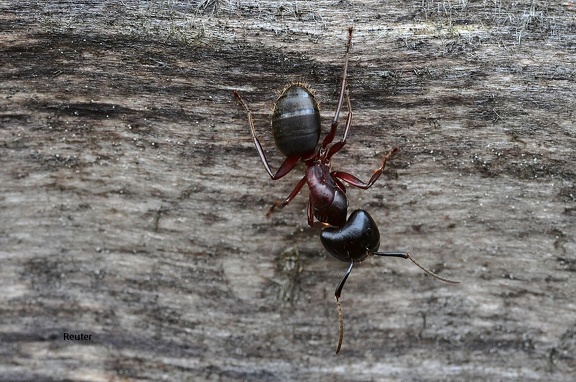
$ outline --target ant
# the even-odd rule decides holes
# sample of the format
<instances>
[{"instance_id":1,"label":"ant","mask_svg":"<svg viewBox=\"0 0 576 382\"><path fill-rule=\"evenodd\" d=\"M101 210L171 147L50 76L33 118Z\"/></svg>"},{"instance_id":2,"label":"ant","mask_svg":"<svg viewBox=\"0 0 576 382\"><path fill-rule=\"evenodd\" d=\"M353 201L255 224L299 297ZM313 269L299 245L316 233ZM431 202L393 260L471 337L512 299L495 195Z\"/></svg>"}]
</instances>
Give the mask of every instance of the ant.
<instances>
[{"instance_id":1,"label":"ant","mask_svg":"<svg viewBox=\"0 0 576 382\"><path fill-rule=\"evenodd\" d=\"M336 298L340 329L339 338L336 354L340 351L343 339L343 315L339 299L344 285L353 268L354 263L363 261L368 257L374 255L386 257L397 257L411 260L414 264L433 277L444 282L456 284L461 282L447 279L440 276L421 265L407 253L403 252L378 252L380 244L380 236L378 226L370 215L364 210L354 210L345 225L341 227L327 227L322 230L321 235L321 241L325 249L333 256L337 259L345 262L349 262L349 266L337 287L335 293Z\"/></svg>"},{"instance_id":2,"label":"ant","mask_svg":"<svg viewBox=\"0 0 576 382\"><path fill-rule=\"evenodd\" d=\"M320 116L318 104L311 90L304 83L292 83L285 88L275 103L271 123L272 131L276 146L287 157L275 174L271 169L261 144L256 136L252 112L236 90L233 94L246 111L251 129L253 141L263 164L272 180L280 179L290 172L299 161L307 165L305 174L284 201L276 201L269 209L265 216L269 217L275 208L284 208L293 200L307 182L309 189L309 200L307 210L308 225L312 226L315 218L321 222L338 227L343 226L346 222L348 204L344 182L361 189L368 189L373 185L383 172L387 159L399 149L395 147L383 157L381 166L376 169L367 183L349 173L338 171L331 171L331 158L344 147L352 122L351 104L347 88L347 73L353 28L349 27L342 80L338 103L329 132L318 147L321 129ZM348 110L343 137L340 141L333 144L344 99Z\"/></svg>"}]
</instances>

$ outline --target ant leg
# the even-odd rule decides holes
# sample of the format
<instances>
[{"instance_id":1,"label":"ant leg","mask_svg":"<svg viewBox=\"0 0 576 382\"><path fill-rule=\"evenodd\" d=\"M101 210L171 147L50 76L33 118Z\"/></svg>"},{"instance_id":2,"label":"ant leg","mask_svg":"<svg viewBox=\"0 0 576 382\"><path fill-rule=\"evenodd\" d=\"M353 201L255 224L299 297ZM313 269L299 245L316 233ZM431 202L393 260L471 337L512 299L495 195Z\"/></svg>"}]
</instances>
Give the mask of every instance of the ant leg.
<instances>
[{"instance_id":1,"label":"ant leg","mask_svg":"<svg viewBox=\"0 0 576 382\"><path fill-rule=\"evenodd\" d=\"M372 254L374 255L390 257L398 257L411 260L412 262L426 273L435 278L442 281L449 283L456 284L460 283L460 281L451 280L440 276L436 274L427 268L426 268L420 264L407 253L403 252L376 252Z\"/></svg>"},{"instance_id":2,"label":"ant leg","mask_svg":"<svg viewBox=\"0 0 576 382\"><path fill-rule=\"evenodd\" d=\"M346 143L349 131L352 121L352 115L351 104L348 91L346 91L346 97L348 113L346 121L346 124L343 137L338 143L332 145L325 156L328 161L332 156L343 148Z\"/></svg>"},{"instance_id":3,"label":"ant leg","mask_svg":"<svg viewBox=\"0 0 576 382\"><path fill-rule=\"evenodd\" d=\"M285 159L283 163L274 175L272 171L265 155L261 144L256 136L254 121L252 114L247 104L241 97L237 91L233 91L234 95L245 110L248 116L248 120L251 128L252 136L254 144L259 154L261 160L265 168L272 180L276 180L281 178L291 171L295 166L298 162L300 158L292 156Z\"/></svg>"},{"instance_id":4,"label":"ant leg","mask_svg":"<svg viewBox=\"0 0 576 382\"><path fill-rule=\"evenodd\" d=\"M343 182L339 179L335 177L334 176L334 180L338 186L345 195L346 192L346 188Z\"/></svg>"},{"instance_id":5,"label":"ant leg","mask_svg":"<svg viewBox=\"0 0 576 382\"><path fill-rule=\"evenodd\" d=\"M273 204L269 209L266 214L266 217L270 217L271 214L275 208L277 208L281 209L288 205L296 196L306 182L306 177L304 176L297 184L293 190L287 198L282 202L277 201L273 203Z\"/></svg>"},{"instance_id":6,"label":"ant leg","mask_svg":"<svg viewBox=\"0 0 576 382\"><path fill-rule=\"evenodd\" d=\"M367 189L371 187L381 175L388 159L398 151L398 148L394 148L383 157L382 164L379 168L375 170L373 174L367 183L364 182L355 176L346 172L334 171L330 174L342 180L355 187L362 189Z\"/></svg>"},{"instance_id":7,"label":"ant leg","mask_svg":"<svg viewBox=\"0 0 576 382\"><path fill-rule=\"evenodd\" d=\"M336 300L337 304L337 308L339 321L339 339L337 347L336 354L340 351L343 340L343 316L341 307L339 299L341 295L341 292L346 281L351 272L354 263L352 260L348 268L340 282L336 290L335 295Z\"/></svg>"},{"instance_id":8,"label":"ant leg","mask_svg":"<svg viewBox=\"0 0 576 382\"><path fill-rule=\"evenodd\" d=\"M348 33L348 41L345 56L345 60L341 86L338 104L333 119L330 132L324 139L322 143L322 148L326 148L326 146L332 142L335 136L338 123L338 120L342 105L347 84L347 73L349 58L349 53L352 41L352 32L353 28L349 26Z\"/></svg>"}]
</instances>

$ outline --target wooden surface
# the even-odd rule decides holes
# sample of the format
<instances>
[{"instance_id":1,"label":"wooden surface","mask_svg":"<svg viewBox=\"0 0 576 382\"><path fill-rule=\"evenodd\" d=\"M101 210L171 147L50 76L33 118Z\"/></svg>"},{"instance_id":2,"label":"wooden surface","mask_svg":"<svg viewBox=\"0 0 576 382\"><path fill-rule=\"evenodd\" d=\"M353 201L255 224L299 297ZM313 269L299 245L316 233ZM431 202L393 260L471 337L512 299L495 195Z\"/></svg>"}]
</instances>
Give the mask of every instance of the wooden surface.
<instances>
[{"instance_id":1,"label":"wooden surface","mask_svg":"<svg viewBox=\"0 0 576 382\"><path fill-rule=\"evenodd\" d=\"M576 11L570 2L443 1L191 2L0 2L0 379L15 381L255 380L462 381L573 381L576 364L576 197L575 146ZM270 138L269 116L275 97L288 81L308 81L321 103L325 130L334 111L348 25L355 26L349 73L354 121L348 144L333 160L334 168L351 172L366 180L390 147L399 147L380 180L368 191L349 189L350 210L366 208L380 225L383 250L404 250L443 276L463 281L456 287L431 279L406 260L372 258L355 267L342 295L346 334L341 354L334 356L338 332L334 290L347 265L329 257L319 242L319 229L306 226L306 190L290 206L266 220L264 213L271 202L287 196L302 173L302 167L277 182L270 181L253 147L245 114L230 93L238 88L255 113L257 128L275 169L283 161ZM91 335L90 340L64 340L64 333Z\"/></svg>"}]
</instances>

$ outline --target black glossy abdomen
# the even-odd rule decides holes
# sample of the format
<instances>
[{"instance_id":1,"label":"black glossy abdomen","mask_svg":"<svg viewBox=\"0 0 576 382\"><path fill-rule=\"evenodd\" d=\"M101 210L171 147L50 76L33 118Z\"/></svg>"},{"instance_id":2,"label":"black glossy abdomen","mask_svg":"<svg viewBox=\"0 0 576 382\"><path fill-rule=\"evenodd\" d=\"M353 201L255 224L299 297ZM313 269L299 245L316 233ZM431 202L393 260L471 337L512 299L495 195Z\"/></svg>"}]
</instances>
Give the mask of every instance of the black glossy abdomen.
<instances>
[{"instance_id":1,"label":"black glossy abdomen","mask_svg":"<svg viewBox=\"0 0 576 382\"><path fill-rule=\"evenodd\" d=\"M317 102L311 92L302 85L295 84L288 87L280 96L275 105L272 117L272 131L276 145L285 156L303 155L313 153L319 141L321 129L320 119L320 115Z\"/></svg>"}]
</instances>

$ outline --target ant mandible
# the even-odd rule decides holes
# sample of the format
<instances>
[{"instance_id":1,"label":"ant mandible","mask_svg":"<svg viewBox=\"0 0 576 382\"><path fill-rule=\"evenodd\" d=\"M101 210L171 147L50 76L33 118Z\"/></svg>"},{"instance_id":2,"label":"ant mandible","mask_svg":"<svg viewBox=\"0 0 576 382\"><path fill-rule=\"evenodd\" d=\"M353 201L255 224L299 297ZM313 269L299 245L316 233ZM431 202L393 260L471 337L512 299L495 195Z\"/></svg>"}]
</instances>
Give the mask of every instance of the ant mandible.
<instances>
[{"instance_id":1,"label":"ant mandible","mask_svg":"<svg viewBox=\"0 0 576 382\"><path fill-rule=\"evenodd\" d=\"M347 71L352 40L352 27L349 27L343 74L338 103L329 132L318 147L321 129L319 108L313 93L303 83L294 83L287 86L276 101L271 121L272 131L276 145L286 158L275 174L271 169L261 144L256 135L252 113L237 91L232 92L247 113L254 144L265 168L272 180L280 179L290 172L300 161L306 165L306 172L286 199L282 202L276 201L265 214L268 218L275 208L283 208L291 202L307 182L309 189L309 199L307 211L308 225L313 226L314 217L321 222L340 227L346 223L348 202L343 181L354 187L366 190L373 185L383 172L387 159L399 149L395 147L383 157L381 166L376 169L367 183L349 173L338 171L331 171L331 158L345 146L352 121L351 103L347 89ZM339 142L333 144L344 99L348 110L343 137Z\"/></svg>"}]
</instances>

